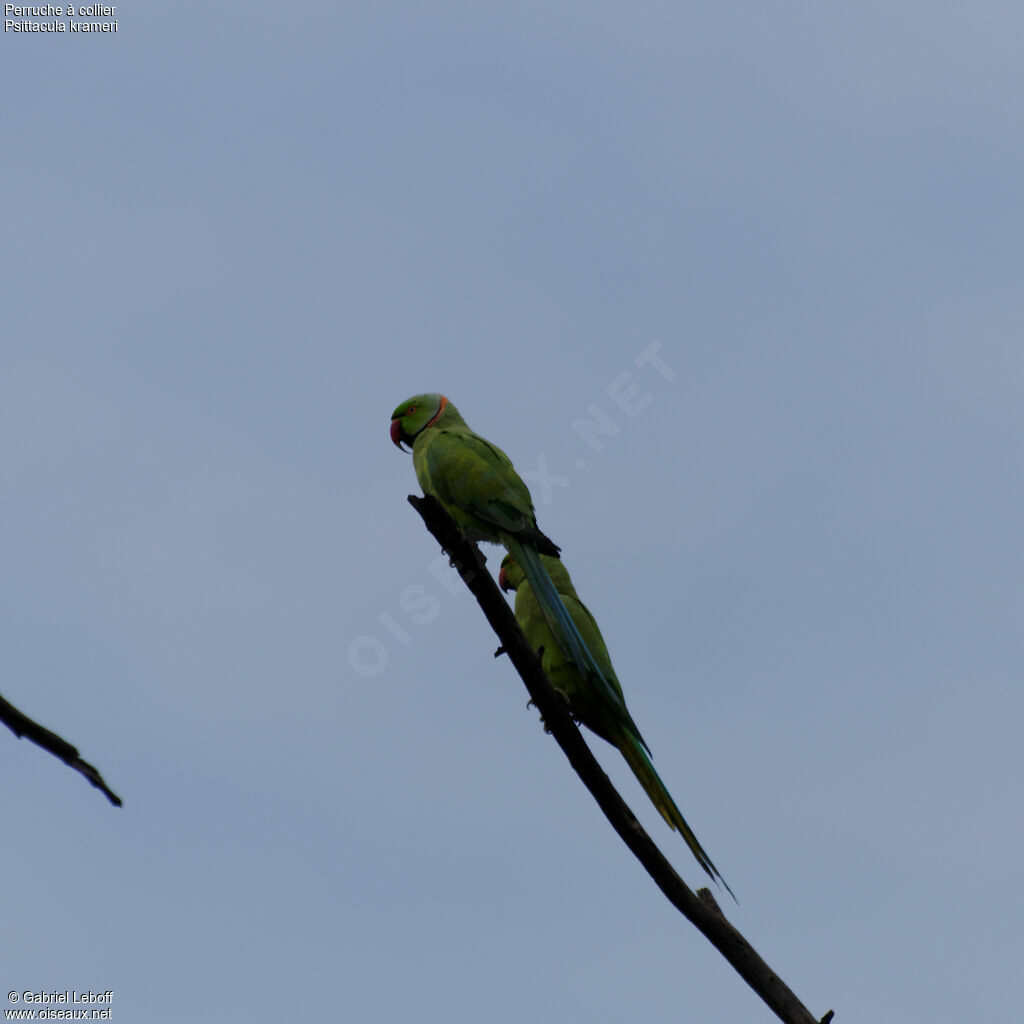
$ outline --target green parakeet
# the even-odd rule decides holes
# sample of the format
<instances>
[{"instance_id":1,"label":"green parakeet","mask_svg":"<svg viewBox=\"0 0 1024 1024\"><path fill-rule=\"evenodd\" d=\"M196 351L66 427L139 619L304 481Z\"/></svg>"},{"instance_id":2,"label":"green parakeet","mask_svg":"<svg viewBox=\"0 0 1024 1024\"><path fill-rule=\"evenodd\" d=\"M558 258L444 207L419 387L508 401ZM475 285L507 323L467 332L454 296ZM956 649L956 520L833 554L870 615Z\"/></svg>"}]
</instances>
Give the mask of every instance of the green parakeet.
<instances>
[{"instance_id":1,"label":"green parakeet","mask_svg":"<svg viewBox=\"0 0 1024 1024\"><path fill-rule=\"evenodd\" d=\"M590 651L546 571L540 555L552 556L550 562L557 563L559 548L538 529L531 496L504 451L473 432L451 402L442 394L421 394L402 402L392 413L390 436L396 446L411 445L416 476L424 493L438 499L458 525L470 538L500 543L515 556L530 582L557 645L612 705L621 702L621 693L605 675L600 662Z\"/></svg>"},{"instance_id":2,"label":"green parakeet","mask_svg":"<svg viewBox=\"0 0 1024 1024\"><path fill-rule=\"evenodd\" d=\"M561 561L542 555L542 563L576 625L587 647L597 660L616 693L617 701L608 701L601 690L595 688L555 641L531 583L512 554L502 561L499 579L502 590L515 590L515 616L533 650L542 650L542 665L553 687L564 693L569 702L573 716L619 750L656 808L672 829L678 830L705 872L732 893L688 825L651 763L648 749L628 711L602 635L591 613L579 599L568 572Z\"/></svg>"}]
</instances>

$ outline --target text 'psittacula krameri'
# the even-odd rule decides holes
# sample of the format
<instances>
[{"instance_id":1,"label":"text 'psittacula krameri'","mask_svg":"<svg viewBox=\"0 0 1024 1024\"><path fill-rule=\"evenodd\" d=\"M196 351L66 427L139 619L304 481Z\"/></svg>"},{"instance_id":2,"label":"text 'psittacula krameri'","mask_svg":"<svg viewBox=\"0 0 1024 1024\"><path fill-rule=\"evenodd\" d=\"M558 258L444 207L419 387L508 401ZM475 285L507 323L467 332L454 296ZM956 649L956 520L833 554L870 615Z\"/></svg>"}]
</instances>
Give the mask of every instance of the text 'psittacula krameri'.
<instances>
[{"instance_id":1,"label":"text 'psittacula krameri'","mask_svg":"<svg viewBox=\"0 0 1024 1024\"><path fill-rule=\"evenodd\" d=\"M444 395L431 393L414 396L399 405L392 414L390 436L396 446L411 445L416 476L424 493L438 499L458 526L472 539L499 543L515 556L531 584L556 643L612 705L621 699L621 694L606 676L598 659L588 650L575 622L565 607L542 562L542 553L556 561L560 549L538 529L531 495L503 450L471 431L454 405Z\"/></svg>"},{"instance_id":2,"label":"text 'psittacula krameri'","mask_svg":"<svg viewBox=\"0 0 1024 1024\"><path fill-rule=\"evenodd\" d=\"M651 763L648 748L628 711L602 635L591 613L579 599L566 568L559 560L542 555L541 561L590 652L594 655L615 691L618 700L608 701L601 689L596 688L555 641L532 586L512 554L502 561L499 579L502 590L515 590L515 616L532 648L541 652L542 666L553 687L566 694L574 717L619 750L654 805L671 828L678 830L705 872L732 893L688 825Z\"/></svg>"}]
</instances>

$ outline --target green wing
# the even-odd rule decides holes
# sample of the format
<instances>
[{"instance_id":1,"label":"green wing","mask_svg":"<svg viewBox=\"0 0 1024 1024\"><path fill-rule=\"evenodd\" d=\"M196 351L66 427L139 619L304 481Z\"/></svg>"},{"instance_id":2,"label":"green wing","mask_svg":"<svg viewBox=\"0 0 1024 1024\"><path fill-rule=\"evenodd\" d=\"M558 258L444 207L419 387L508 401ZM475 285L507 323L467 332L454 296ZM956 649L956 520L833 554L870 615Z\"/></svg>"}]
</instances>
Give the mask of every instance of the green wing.
<instances>
[{"instance_id":1,"label":"green wing","mask_svg":"<svg viewBox=\"0 0 1024 1024\"><path fill-rule=\"evenodd\" d=\"M414 464L421 488L442 502L459 525L485 539L502 542L502 535L509 535L556 553L559 549L538 530L529 490L515 471L509 457L499 448L468 429L434 429L425 432L414 447Z\"/></svg>"}]
</instances>

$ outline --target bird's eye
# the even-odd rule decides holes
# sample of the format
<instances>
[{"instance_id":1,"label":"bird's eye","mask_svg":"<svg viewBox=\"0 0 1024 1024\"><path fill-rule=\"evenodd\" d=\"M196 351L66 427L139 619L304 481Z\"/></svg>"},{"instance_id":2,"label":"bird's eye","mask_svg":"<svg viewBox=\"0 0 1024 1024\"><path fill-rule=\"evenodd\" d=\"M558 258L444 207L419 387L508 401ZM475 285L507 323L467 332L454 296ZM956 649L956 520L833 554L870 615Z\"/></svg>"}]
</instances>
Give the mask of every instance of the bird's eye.
<instances>
[{"instance_id":1,"label":"bird's eye","mask_svg":"<svg viewBox=\"0 0 1024 1024\"><path fill-rule=\"evenodd\" d=\"M412 405L408 407L407 412L406 414L409 415L413 414L416 410L416 405Z\"/></svg>"}]
</instances>

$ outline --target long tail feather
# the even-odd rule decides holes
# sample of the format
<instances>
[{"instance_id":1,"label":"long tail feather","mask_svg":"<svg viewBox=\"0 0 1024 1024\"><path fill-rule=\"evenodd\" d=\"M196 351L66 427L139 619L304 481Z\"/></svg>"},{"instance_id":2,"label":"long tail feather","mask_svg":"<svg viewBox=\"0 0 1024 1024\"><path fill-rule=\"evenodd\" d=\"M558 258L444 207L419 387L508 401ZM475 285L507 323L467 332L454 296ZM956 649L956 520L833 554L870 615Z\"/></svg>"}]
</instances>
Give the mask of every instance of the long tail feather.
<instances>
[{"instance_id":1,"label":"long tail feather","mask_svg":"<svg viewBox=\"0 0 1024 1024\"><path fill-rule=\"evenodd\" d=\"M607 700L629 720L629 716L621 697L591 653L535 550L522 544L515 537L505 536L503 542L523 570L536 596L546 620L565 656L572 661L582 676L597 683Z\"/></svg>"},{"instance_id":2,"label":"long tail feather","mask_svg":"<svg viewBox=\"0 0 1024 1024\"><path fill-rule=\"evenodd\" d=\"M502 540L527 577L547 622L564 656L572 661L580 675L600 688L604 696L616 710L616 717L621 724L621 740L615 743L653 804L671 828L679 831L701 867L716 884L721 884L735 900L735 896L691 830L651 763L648 748L639 734L620 695L591 653L535 549L525 546L512 536L504 535Z\"/></svg>"},{"instance_id":3,"label":"long tail feather","mask_svg":"<svg viewBox=\"0 0 1024 1024\"><path fill-rule=\"evenodd\" d=\"M713 881L722 885L735 900L735 895L722 877L688 825L654 768L645 752L635 740L627 734L623 734L622 740L618 745L621 753L654 805L671 828L678 830L700 865Z\"/></svg>"}]
</instances>

